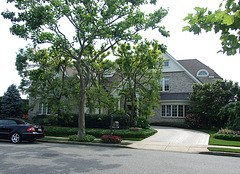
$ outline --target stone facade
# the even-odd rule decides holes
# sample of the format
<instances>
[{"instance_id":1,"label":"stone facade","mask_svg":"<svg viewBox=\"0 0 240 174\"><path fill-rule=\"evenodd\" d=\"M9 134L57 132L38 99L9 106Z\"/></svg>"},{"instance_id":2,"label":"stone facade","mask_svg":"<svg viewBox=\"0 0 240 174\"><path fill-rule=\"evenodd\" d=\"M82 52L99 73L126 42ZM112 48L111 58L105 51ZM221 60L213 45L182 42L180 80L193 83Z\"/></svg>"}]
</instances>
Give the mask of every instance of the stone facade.
<instances>
[{"instance_id":1,"label":"stone facade","mask_svg":"<svg viewBox=\"0 0 240 174\"><path fill-rule=\"evenodd\" d=\"M169 92L173 93L178 92L192 92L193 90L192 88L195 83L185 72L166 72L168 73L163 73L162 77L165 78L169 78L170 80L170 88Z\"/></svg>"}]
</instances>

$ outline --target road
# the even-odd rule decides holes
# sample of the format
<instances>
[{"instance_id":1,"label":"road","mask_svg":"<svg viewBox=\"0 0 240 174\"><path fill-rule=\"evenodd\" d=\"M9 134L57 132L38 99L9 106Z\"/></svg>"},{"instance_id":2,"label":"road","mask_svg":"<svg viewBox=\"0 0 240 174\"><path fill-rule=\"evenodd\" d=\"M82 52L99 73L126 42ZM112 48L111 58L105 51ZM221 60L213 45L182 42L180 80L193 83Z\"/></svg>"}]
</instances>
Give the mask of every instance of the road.
<instances>
[{"instance_id":1,"label":"road","mask_svg":"<svg viewBox=\"0 0 240 174\"><path fill-rule=\"evenodd\" d=\"M142 150L123 148L118 148L94 146L48 143L40 143L40 142L29 144L31 143L12 144L9 142L0 141L0 173L3 174L57 174L73 174L77 173L104 174L110 174L114 173L119 174L146 174L203 174L237 174L240 170L240 158L205 155L186 153L167 152L148 150Z\"/></svg>"}]
</instances>

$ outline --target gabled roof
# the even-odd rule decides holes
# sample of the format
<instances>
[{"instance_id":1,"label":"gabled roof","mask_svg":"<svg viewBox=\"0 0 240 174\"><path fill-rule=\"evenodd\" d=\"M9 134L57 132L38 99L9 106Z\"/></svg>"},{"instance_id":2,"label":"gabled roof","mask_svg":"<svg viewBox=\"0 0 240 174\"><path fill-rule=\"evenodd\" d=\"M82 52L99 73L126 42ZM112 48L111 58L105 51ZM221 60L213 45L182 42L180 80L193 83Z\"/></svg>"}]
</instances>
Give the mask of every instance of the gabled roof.
<instances>
[{"instance_id":1,"label":"gabled roof","mask_svg":"<svg viewBox=\"0 0 240 174\"><path fill-rule=\"evenodd\" d=\"M168 53L164 53L167 58L172 60L174 64L179 68L174 70L176 71L180 71L178 70L183 71L184 71L191 79L197 83L202 84L202 82L191 73L183 66L171 55Z\"/></svg>"},{"instance_id":2,"label":"gabled roof","mask_svg":"<svg viewBox=\"0 0 240 174\"><path fill-rule=\"evenodd\" d=\"M217 79L221 79L221 77L212 69L198 60L196 59L187 59L185 60L177 60L182 66L190 72L193 76L199 80L200 80L197 75L197 74L199 70L203 70L203 69L208 71L210 77L211 75L212 77Z\"/></svg>"}]
</instances>

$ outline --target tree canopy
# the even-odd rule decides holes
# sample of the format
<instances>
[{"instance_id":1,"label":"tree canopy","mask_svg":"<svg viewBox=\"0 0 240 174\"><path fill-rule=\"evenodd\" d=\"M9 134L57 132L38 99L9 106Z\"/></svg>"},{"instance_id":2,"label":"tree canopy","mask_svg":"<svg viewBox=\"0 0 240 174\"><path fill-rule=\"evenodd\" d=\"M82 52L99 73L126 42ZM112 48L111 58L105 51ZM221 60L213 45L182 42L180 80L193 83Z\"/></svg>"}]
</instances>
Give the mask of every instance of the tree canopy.
<instances>
[{"instance_id":1,"label":"tree canopy","mask_svg":"<svg viewBox=\"0 0 240 174\"><path fill-rule=\"evenodd\" d=\"M150 41L145 41L133 46L124 43L119 46L115 53L119 57L116 61L117 65L117 72L122 79L119 87L121 87L120 94L124 100L124 108L126 113L131 113L131 122L132 122L137 113L146 117L152 115L152 111L154 107L158 106L160 99L159 91L161 87L160 83L161 73L161 69L160 62L163 62L163 58L162 51L165 51L165 46L161 45L156 41L148 42Z\"/></svg>"},{"instance_id":2,"label":"tree canopy","mask_svg":"<svg viewBox=\"0 0 240 174\"><path fill-rule=\"evenodd\" d=\"M16 60L16 66L19 74L22 78L20 88L24 92L29 94L31 98L31 105L38 103L46 103L53 113L60 115L64 112L66 112L66 108L70 109L74 102L70 103L63 99L69 98L69 100L78 93L75 88L77 83L73 81L77 78L74 76L69 77L68 72L72 70L73 64L70 57L66 56L62 52L52 48L45 49L26 47L26 49L20 49L17 55Z\"/></svg>"},{"instance_id":3,"label":"tree canopy","mask_svg":"<svg viewBox=\"0 0 240 174\"><path fill-rule=\"evenodd\" d=\"M78 139L85 135L85 120L84 109L86 101L86 87L90 84L92 64L100 55L109 50L122 41L137 42L143 38L139 35L139 31L144 31L150 29L157 29L164 37L169 35L165 28L159 24L167 14L167 10L160 7L159 9L151 13L145 13L140 10L141 5L149 4L156 5L156 0L71 0L14 0L10 0L6 1L14 4L17 10L13 11L6 11L1 13L5 19L9 19L12 23L10 30L12 34L24 39L30 39L34 45L45 44L49 44L60 50L74 61L74 65L77 71L78 75L80 101L79 102ZM95 51L90 51L92 50L92 45Z\"/></svg>"},{"instance_id":4,"label":"tree canopy","mask_svg":"<svg viewBox=\"0 0 240 174\"><path fill-rule=\"evenodd\" d=\"M240 96L240 89L238 85L238 83L234 83L231 81L216 81L216 82L212 84L208 83L202 84L204 85L197 84L193 86L193 92L190 97L190 100L193 102L190 109L192 113L197 115L201 117L205 124L205 126L223 126L225 121L224 119L219 117L218 113L222 107L229 103L234 101L238 101Z\"/></svg>"},{"instance_id":5,"label":"tree canopy","mask_svg":"<svg viewBox=\"0 0 240 174\"><path fill-rule=\"evenodd\" d=\"M183 28L183 31L187 31L192 32L195 34L200 34L203 28L206 32L213 31L214 29L215 33L221 32L221 36L220 38L222 46L222 50L218 52L222 52L228 55L233 55L237 54L237 52L240 49L240 4L239 0L223 0L226 2L219 5L219 9L214 12L211 11L206 8L202 8L198 7L195 8L196 12L196 14L188 14L188 16L183 20L188 21L189 25Z\"/></svg>"}]
</instances>

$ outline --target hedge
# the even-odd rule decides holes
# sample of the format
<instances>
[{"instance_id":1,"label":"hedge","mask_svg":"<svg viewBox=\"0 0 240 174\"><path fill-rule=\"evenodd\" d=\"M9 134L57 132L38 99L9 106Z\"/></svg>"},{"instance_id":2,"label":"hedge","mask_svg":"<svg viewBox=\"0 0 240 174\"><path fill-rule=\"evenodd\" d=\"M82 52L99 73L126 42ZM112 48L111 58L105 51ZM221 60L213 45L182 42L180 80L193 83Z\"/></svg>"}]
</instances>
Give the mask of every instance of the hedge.
<instances>
[{"instance_id":1,"label":"hedge","mask_svg":"<svg viewBox=\"0 0 240 174\"><path fill-rule=\"evenodd\" d=\"M146 138L156 133L157 131L153 129L143 129L139 131L131 131L127 129L125 130L121 129L123 130L118 130L114 131L113 135L119 136L122 138ZM76 135L78 131L78 129L77 128L61 127L49 126L45 126L45 135L48 136L60 136L67 137L71 135ZM110 134L110 129L88 129L90 128L86 129L86 134L95 136L95 137L99 138L103 135L107 135Z\"/></svg>"},{"instance_id":2,"label":"hedge","mask_svg":"<svg viewBox=\"0 0 240 174\"><path fill-rule=\"evenodd\" d=\"M120 130L121 129L125 129L129 127L130 119L129 115L116 113L114 114L108 114L110 115L102 114L101 115L95 114L86 114L85 117L85 124L86 128L95 128L108 129L110 128L111 118L112 117L113 117L113 121L119 121ZM76 114L69 114L71 115L59 116L57 119L53 116L40 115L33 117L34 124L35 123L41 125L50 125L68 127L78 127L78 115Z\"/></svg>"}]
</instances>

